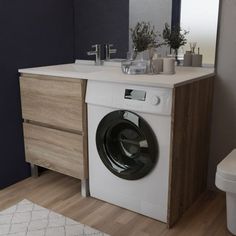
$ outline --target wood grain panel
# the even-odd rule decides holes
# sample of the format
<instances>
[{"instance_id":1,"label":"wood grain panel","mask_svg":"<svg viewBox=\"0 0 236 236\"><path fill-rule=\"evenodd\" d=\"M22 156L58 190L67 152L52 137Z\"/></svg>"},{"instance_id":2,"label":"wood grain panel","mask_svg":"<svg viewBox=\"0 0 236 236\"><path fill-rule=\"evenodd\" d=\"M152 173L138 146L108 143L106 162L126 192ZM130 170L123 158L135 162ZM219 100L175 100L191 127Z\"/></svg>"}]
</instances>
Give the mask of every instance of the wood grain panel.
<instances>
[{"instance_id":1,"label":"wood grain panel","mask_svg":"<svg viewBox=\"0 0 236 236\"><path fill-rule=\"evenodd\" d=\"M171 227L193 203L206 188L207 174L209 151L210 125L212 105L213 87L213 78L209 78L178 87L174 89L173 98L172 125L172 143L171 152L170 175L169 202L168 223Z\"/></svg>"},{"instance_id":2,"label":"wood grain panel","mask_svg":"<svg viewBox=\"0 0 236 236\"><path fill-rule=\"evenodd\" d=\"M84 150L83 136L81 135L70 133L48 128L26 123L23 124L24 130L24 137L25 145L26 161L34 164L40 166L53 170L78 178L82 179L86 178L87 173L86 169L87 167L84 162L84 158L83 154Z\"/></svg>"},{"instance_id":3,"label":"wood grain panel","mask_svg":"<svg viewBox=\"0 0 236 236\"><path fill-rule=\"evenodd\" d=\"M74 82L63 79L58 80L53 77L44 76L44 78L40 77L21 77L20 80L21 97L22 109L22 114L24 119L38 122L60 128L78 131L83 131L83 96L82 85L83 81L77 80Z\"/></svg>"},{"instance_id":4,"label":"wood grain panel","mask_svg":"<svg viewBox=\"0 0 236 236\"><path fill-rule=\"evenodd\" d=\"M26 77L39 79L44 80L62 81L65 81L75 83L80 83L80 84L84 82L86 82L86 80L75 78L63 77L47 75L32 74L26 73L21 73L21 77Z\"/></svg>"}]
</instances>

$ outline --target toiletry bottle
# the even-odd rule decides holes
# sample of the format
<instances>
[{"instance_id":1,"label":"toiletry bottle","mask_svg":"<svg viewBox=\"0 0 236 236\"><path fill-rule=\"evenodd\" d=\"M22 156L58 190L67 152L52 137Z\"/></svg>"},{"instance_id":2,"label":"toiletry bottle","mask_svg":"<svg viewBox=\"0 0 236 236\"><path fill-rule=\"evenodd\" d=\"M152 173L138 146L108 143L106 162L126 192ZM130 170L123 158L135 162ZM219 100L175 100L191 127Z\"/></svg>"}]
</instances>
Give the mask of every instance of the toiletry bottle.
<instances>
[{"instance_id":1,"label":"toiletry bottle","mask_svg":"<svg viewBox=\"0 0 236 236\"><path fill-rule=\"evenodd\" d=\"M184 64L183 65L188 67L191 66L192 66L192 52L190 51L186 51L185 55L184 56Z\"/></svg>"},{"instance_id":2,"label":"toiletry bottle","mask_svg":"<svg viewBox=\"0 0 236 236\"><path fill-rule=\"evenodd\" d=\"M202 67L202 64L203 56L204 55L200 54L200 48L198 48L198 54L193 54L192 57L192 66L195 67Z\"/></svg>"}]
</instances>

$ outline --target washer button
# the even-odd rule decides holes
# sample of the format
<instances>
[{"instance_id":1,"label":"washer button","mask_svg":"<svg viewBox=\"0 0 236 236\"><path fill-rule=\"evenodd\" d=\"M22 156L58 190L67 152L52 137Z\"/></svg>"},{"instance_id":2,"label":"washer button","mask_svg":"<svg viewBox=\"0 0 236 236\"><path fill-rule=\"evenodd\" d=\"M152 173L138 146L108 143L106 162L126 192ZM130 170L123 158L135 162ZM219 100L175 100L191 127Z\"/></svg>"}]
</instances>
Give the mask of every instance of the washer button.
<instances>
[{"instance_id":1,"label":"washer button","mask_svg":"<svg viewBox=\"0 0 236 236\"><path fill-rule=\"evenodd\" d=\"M160 104L161 100L158 96L153 96L151 100L151 104L153 105L157 105Z\"/></svg>"}]
</instances>

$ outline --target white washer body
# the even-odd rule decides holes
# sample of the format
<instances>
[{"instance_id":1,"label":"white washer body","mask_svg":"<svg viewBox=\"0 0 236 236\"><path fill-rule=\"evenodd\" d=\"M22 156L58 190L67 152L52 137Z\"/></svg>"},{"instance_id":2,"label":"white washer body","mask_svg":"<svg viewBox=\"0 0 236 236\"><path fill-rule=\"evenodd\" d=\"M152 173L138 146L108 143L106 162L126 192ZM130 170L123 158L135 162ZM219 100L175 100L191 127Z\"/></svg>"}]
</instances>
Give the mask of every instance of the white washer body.
<instances>
[{"instance_id":1,"label":"white washer body","mask_svg":"<svg viewBox=\"0 0 236 236\"><path fill-rule=\"evenodd\" d=\"M171 130L171 119L172 91L171 89L140 86L88 81L87 87L86 100L88 104L88 134L89 156L89 178L90 192L91 196L153 218L167 223L168 194L169 178L169 169ZM156 165L150 173L141 179L135 180L126 180L118 177L108 170L101 160L96 147L96 132L99 124L103 117L115 110L126 110L131 111L142 117L149 125L152 129L156 137L158 144L158 159ZM146 92L146 97L145 101L139 101L124 98L125 89L129 89Z\"/></svg>"}]
</instances>

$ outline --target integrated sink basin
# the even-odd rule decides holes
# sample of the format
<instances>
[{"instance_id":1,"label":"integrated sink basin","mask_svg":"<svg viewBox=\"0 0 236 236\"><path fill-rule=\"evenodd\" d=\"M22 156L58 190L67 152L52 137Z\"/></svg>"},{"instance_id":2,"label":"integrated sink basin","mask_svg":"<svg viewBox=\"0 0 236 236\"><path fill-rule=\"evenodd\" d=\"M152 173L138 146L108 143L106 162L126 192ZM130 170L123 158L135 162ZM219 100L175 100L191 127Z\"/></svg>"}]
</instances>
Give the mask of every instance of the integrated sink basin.
<instances>
[{"instance_id":1,"label":"integrated sink basin","mask_svg":"<svg viewBox=\"0 0 236 236\"><path fill-rule=\"evenodd\" d=\"M55 70L58 70L66 72L84 73L86 74L91 73L95 73L104 71L108 71L108 70L113 68L113 69L118 67L119 68L121 67L121 63L120 59L118 60L105 61L104 60L103 65L95 65L95 63L94 61L86 60L76 60L74 64L68 64L60 65L55 68ZM52 68L53 70L53 67Z\"/></svg>"},{"instance_id":2,"label":"integrated sink basin","mask_svg":"<svg viewBox=\"0 0 236 236\"><path fill-rule=\"evenodd\" d=\"M24 72L35 74L43 75L47 75L63 77L69 77L74 78L87 79L91 76L98 75L99 73L106 72L111 73L109 72L117 71L121 72L121 63L112 61L106 62L105 61L103 65L95 65L95 61L85 60L76 60L75 63L68 64L64 64L52 66L47 66L32 68L24 69L20 69L19 72L22 73L26 73Z\"/></svg>"},{"instance_id":3,"label":"integrated sink basin","mask_svg":"<svg viewBox=\"0 0 236 236\"><path fill-rule=\"evenodd\" d=\"M57 67L57 70L65 71L69 72L84 73L93 73L97 72L104 71L105 68L102 66L98 66L87 64L89 65L71 64L65 64L67 65L62 65Z\"/></svg>"}]
</instances>

